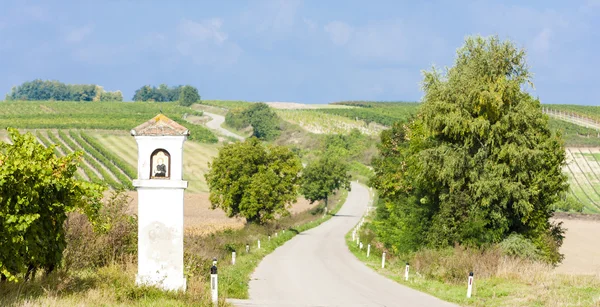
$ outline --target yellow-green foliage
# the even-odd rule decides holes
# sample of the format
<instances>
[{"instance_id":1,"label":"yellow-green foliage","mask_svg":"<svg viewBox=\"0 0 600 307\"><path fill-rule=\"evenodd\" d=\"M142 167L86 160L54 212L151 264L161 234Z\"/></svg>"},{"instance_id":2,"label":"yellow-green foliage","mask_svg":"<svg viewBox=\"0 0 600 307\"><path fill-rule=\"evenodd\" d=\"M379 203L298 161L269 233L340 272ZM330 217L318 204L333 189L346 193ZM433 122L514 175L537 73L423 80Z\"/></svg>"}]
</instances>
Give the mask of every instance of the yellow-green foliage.
<instances>
[{"instance_id":1,"label":"yellow-green foliage","mask_svg":"<svg viewBox=\"0 0 600 307\"><path fill-rule=\"evenodd\" d=\"M56 157L53 146L46 148L37 142L31 134L21 135L16 130L10 129L11 144L0 142L0 226L0 275L12 281L25 277L34 270L41 269L51 271L60 264L65 243L63 224L69 212L80 209L95 223L99 211L103 188L98 185L74 179L81 153L74 153L61 157Z\"/></svg>"}]
</instances>

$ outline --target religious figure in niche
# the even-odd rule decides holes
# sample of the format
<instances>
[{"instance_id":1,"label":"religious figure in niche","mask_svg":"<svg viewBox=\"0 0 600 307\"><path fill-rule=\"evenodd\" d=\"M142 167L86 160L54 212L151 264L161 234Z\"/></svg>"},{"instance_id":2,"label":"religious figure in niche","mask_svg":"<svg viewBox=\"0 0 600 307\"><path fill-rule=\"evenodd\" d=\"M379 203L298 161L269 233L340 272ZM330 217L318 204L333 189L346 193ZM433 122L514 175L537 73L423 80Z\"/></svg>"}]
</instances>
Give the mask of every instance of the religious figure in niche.
<instances>
[{"instance_id":1,"label":"religious figure in niche","mask_svg":"<svg viewBox=\"0 0 600 307\"><path fill-rule=\"evenodd\" d=\"M151 159L152 163L151 178L158 178L162 179L165 178L169 178L170 174L169 175L170 165L170 157L169 153L164 150L160 149L153 152Z\"/></svg>"},{"instance_id":2,"label":"religious figure in niche","mask_svg":"<svg viewBox=\"0 0 600 307\"><path fill-rule=\"evenodd\" d=\"M158 164L156 168L155 177L165 177L166 175L166 167L162 158L159 158L158 160Z\"/></svg>"}]
</instances>

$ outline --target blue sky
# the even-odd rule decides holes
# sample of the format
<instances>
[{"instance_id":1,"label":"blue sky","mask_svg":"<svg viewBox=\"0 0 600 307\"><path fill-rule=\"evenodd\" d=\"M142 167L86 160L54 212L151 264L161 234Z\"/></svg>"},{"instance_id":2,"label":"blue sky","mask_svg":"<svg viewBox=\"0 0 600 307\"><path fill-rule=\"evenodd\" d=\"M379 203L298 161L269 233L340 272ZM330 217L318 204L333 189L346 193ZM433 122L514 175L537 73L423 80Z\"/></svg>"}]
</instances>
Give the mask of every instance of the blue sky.
<instances>
[{"instance_id":1,"label":"blue sky","mask_svg":"<svg viewBox=\"0 0 600 307\"><path fill-rule=\"evenodd\" d=\"M2 1L0 8L0 97L22 82L38 78L73 83L99 84L110 90L122 90L126 100L130 100L135 90L145 84L190 84L196 86L204 99L237 99L255 101L287 101L307 103L325 103L342 100L394 100L415 101L421 98L421 70L452 65L456 51L468 35L498 35L503 39L509 39L527 50L529 64L534 75L535 94L544 103L559 103L600 105L600 83L598 79L600 64L600 0L566 1L443 1L436 2L319 0L255 1L98 1Z\"/></svg>"}]
</instances>

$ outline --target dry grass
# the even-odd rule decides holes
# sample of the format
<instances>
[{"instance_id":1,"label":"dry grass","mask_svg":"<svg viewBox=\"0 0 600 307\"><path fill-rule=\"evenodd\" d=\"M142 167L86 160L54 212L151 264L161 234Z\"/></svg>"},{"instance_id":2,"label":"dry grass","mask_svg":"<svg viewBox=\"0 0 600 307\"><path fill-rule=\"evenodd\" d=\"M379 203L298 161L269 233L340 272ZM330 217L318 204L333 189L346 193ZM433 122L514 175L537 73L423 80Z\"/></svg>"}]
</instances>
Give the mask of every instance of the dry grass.
<instances>
[{"instance_id":1,"label":"dry grass","mask_svg":"<svg viewBox=\"0 0 600 307\"><path fill-rule=\"evenodd\" d=\"M416 253L410 259L410 277L408 282L404 280L405 259L394 257L388 258L386 268L381 270L380 264L381 254L377 257L366 258L363 251L359 250L356 245L350 243L349 248L356 256L379 273L408 286L462 306L500 306L504 307L523 306L600 306L600 275L559 274L551 265L517 258L504 256L495 249L483 250L458 247L444 250L424 250ZM471 270L475 275L472 298L466 298L467 278Z\"/></svg>"}]
</instances>

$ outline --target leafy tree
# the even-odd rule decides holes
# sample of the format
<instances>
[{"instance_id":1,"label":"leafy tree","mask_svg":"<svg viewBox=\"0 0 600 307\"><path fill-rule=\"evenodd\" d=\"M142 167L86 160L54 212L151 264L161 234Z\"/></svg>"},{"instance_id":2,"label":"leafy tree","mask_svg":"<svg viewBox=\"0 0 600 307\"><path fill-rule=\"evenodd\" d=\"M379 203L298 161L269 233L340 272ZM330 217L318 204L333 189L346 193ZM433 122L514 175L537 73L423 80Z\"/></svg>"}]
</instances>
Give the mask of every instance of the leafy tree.
<instances>
[{"instance_id":1,"label":"leafy tree","mask_svg":"<svg viewBox=\"0 0 600 307\"><path fill-rule=\"evenodd\" d=\"M140 88L141 89L136 90L133 97L133 101L148 101L153 98L152 97L152 89L149 85L145 85Z\"/></svg>"},{"instance_id":2,"label":"leafy tree","mask_svg":"<svg viewBox=\"0 0 600 307\"><path fill-rule=\"evenodd\" d=\"M183 106L190 106L194 103L200 101L200 94L199 96L198 91L195 87L188 85L181 87L181 91L179 99L179 103Z\"/></svg>"},{"instance_id":3,"label":"leafy tree","mask_svg":"<svg viewBox=\"0 0 600 307\"><path fill-rule=\"evenodd\" d=\"M509 42L502 42L496 37L486 38L467 38L465 46L458 50L455 64L443 74L436 70L425 72L423 86L425 93L422 106L416 119L407 127L396 125L393 131L382 133L381 157L373 162L376 174L371 183L379 189L387 205L381 209L381 226L380 231L387 240L386 244L398 247L400 238L413 247L424 244L436 247L456 244L481 245L501 242L514 232L532 241L546 260L555 263L562 260L557 248L562 244L563 232L560 226L549 221L555 207L567 189L567 178L562 172L565 155L560 135L556 135L548 128L548 118L541 113L540 102L523 89L532 82L525 60L525 53Z\"/></svg>"},{"instance_id":4,"label":"leafy tree","mask_svg":"<svg viewBox=\"0 0 600 307\"><path fill-rule=\"evenodd\" d=\"M162 102L175 101L179 100L182 86L169 87L165 84L161 84L158 88L153 86L145 85L134 92L133 101L141 101Z\"/></svg>"},{"instance_id":5,"label":"leafy tree","mask_svg":"<svg viewBox=\"0 0 600 307\"><path fill-rule=\"evenodd\" d=\"M253 136L265 140L272 140L276 138L280 133L279 124L279 118L275 112L265 103L256 103L247 108L244 112L244 116L248 121L253 128Z\"/></svg>"},{"instance_id":6,"label":"leafy tree","mask_svg":"<svg viewBox=\"0 0 600 307\"><path fill-rule=\"evenodd\" d=\"M348 164L340 158L331 154L326 154L317 160L307 165L302 172L302 176L301 193L312 203L319 200L325 200L326 206L330 194L339 189L345 189L350 190L350 180L351 176L348 173Z\"/></svg>"},{"instance_id":7,"label":"leafy tree","mask_svg":"<svg viewBox=\"0 0 600 307\"><path fill-rule=\"evenodd\" d=\"M65 235L63 224L67 217L67 213L76 210L81 210L94 222L100 208L104 188L96 184L73 179L82 154L78 152L59 158L54 155L53 146L46 148L37 142L32 134L20 135L17 130L9 129L12 144L0 142L0 273L2 279L17 280L24 272L26 277L31 272L40 268L51 271L60 263L65 244Z\"/></svg>"},{"instance_id":8,"label":"leafy tree","mask_svg":"<svg viewBox=\"0 0 600 307\"><path fill-rule=\"evenodd\" d=\"M229 144L223 147L216 158L209 164L210 170L205 176L210 190L210 200L213 208L222 208L229 217L239 216L245 218L249 222L262 223L274 219L276 215L283 215L288 214L287 207L296 201L299 187L299 173L302 168L300 160L289 148L281 146L274 146L266 148L257 138L252 137L243 142Z\"/></svg>"},{"instance_id":9,"label":"leafy tree","mask_svg":"<svg viewBox=\"0 0 600 307\"><path fill-rule=\"evenodd\" d=\"M234 108L229 110L225 116L225 122L227 125L236 129L242 129L248 127L250 124L244 113L245 109L241 108Z\"/></svg>"},{"instance_id":10,"label":"leafy tree","mask_svg":"<svg viewBox=\"0 0 600 307\"><path fill-rule=\"evenodd\" d=\"M255 103L244 109L234 109L229 111L225 118L225 122L230 126L237 129L241 129L250 125L253 129L253 136L254 136L260 139L269 141L274 139L280 134L280 125L279 127L280 120L276 113L265 103Z\"/></svg>"}]
</instances>

